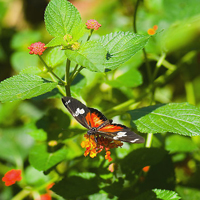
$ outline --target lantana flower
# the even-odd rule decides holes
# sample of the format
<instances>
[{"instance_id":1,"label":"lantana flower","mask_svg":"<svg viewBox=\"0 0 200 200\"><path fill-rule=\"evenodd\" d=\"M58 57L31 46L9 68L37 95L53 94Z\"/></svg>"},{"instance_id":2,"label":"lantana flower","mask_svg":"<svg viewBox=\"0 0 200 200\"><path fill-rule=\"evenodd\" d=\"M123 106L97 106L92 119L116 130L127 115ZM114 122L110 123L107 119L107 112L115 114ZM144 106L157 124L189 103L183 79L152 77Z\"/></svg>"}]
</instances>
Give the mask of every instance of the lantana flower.
<instances>
[{"instance_id":1,"label":"lantana flower","mask_svg":"<svg viewBox=\"0 0 200 200\"><path fill-rule=\"evenodd\" d=\"M28 48L30 50L29 54L42 55L44 51L45 51L47 47L45 47L45 44L40 42L35 43L31 44Z\"/></svg>"},{"instance_id":2,"label":"lantana flower","mask_svg":"<svg viewBox=\"0 0 200 200\"><path fill-rule=\"evenodd\" d=\"M113 140L105 138L101 136L98 137L98 142L95 141L95 137L96 136L92 135L85 134L84 136L86 140L81 143L82 148L86 148L84 155L85 156L89 155L92 158L96 157L96 155L102 151L104 148L106 152L105 159L107 159L109 162L112 161L110 149L120 147L124 144L120 141Z\"/></svg>"},{"instance_id":3,"label":"lantana flower","mask_svg":"<svg viewBox=\"0 0 200 200\"><path fill-rule=\"evenodd\" d=\"M153 28L148 29L147 33L150 35L154 35L155 34L157 29L158 29L158 26L156 25L154 25Z\"/></svg>"},{"instance_id":4,"label":"lantana flower","mask_svg":"<svg viewBox=\"0 0 200 200\"><path fill-rule=\"evenodd\" d=\"M87 20L86 24L87 28L87 29L91 29L98 30L99 28L100 26L101 28L101 24L99 24L96 20L93 19Z\"/></svg>"},{"instance_id":5,"label":"lantana flower","mask_svg":"<svg viewBox=\"0 0 200 200\"><path fill-rule=\"evenodd\" d=\"M2 181L4 181L6 186L10 186L16 183L16 181L20 181L22 179L21 174L21 170L11 169L13 170L8 171L4 176L2 179Z\"/></svg>"}]
</instances>

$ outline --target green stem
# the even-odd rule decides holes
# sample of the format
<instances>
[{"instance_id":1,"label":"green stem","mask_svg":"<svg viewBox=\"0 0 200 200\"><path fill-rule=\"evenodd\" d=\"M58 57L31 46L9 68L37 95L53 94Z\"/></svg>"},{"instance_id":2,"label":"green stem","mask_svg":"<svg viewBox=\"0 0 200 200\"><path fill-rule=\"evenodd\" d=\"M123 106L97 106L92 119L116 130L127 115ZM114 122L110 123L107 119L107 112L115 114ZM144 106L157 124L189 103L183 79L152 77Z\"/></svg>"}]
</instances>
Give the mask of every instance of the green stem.
<instances>
[{"instance_id":1,"label":"green stem","mask_svg":"<svg viewBox=\"0 0 200 200\"><path fill-rule=\"evenodd\" d=\"M137 33L136 20L136 16L139 4L140 0L137 0L135 7L133 19L133 28L135 33Z\"/></svg>"},{"instance_id":2,"label":"green stem","mask_svg":"<svg viewBox=\"0 0 200 200\"><path fill-rule=\"evenodd\" d=\"M69 84L71 84L76 77L84 67L82 66L81 66L74 75L75 76L71 77Z\"/></svg>"},{"instance_id":3,"label":"green stem","mask_svg":"<svg viewBox=\"0 0 200 200\"><path fill-rule=\"evenodd\" d=\"M57 87L61 94L64 96L66 95L64 89L63 91L63 87L61 87L58 83ZM49 74L51 78L55 83L56 81L53 75L49 72ZM63 86L63 85L62 84L62 86Z\"/></svg>"},{"instance_id":4,"label":"green stem","mask_svg":"<svg viewBox=\"0 0 200 200\"><path fill-rule=\"evenodd\" d=\"M145 61L146 71L147 69L147 74L150 85L152 85L153 80L152 77L151 67L149 63L149 61L147 57L147 54L145 48L143 48L143 53Z\"/></svg>"},{"instance_id":5,"label":"green stem","mask_svg":"<svg viewBox=\"0 0 200 200\"><path fill-rule=\"evenodd\" d=\"M88 35L87 41L90 40L91 37L94 30L95 29L91 29L90 32L89 37Z\"/></svg>"},{"instance_id":6,"label":"green stem","mask_svg":"<svg viewBox=\"0 0 200 200\"><path fill-rule=\"evenodd\" d=\"M28 196L32 191L31 188L25 188L22 190L16 195L11 199L13 200L21 200Z\"/></svg>"},{"instance_id":7,"label":"green stem","mask_svg":"<svg viewBox=\"0 0 200 200\"><path fill-rule=\"evenodd\" d=\"M152 78L151 69L147 56L147 54L144 47L143 49L143 53L145 61L145 64L146 68L149 81L150 85L152 84ZM137 15L137 11L139 6L140 0L137 0L135 7L133 21L133 28L135 33L137 33L136 21Z\"/></svg>"},{"instance_id":8,"label":"green stem","mask_svg":"<svg viewBox=\"0 0 200 200\"><path fill-rule=\"evenodd\" d=\"M71 83L72 81L71 80L76 72L79 65L77 63L74 69L69 78L69 82Z\"/></svg>"},{"instance_id":9,"label":"green stem","mask_svg":"<svg viewBox=\"0 0 200 200\"><path fill-rule=\"evenodd\" d=\"M69 78L70 76L70 64L71 62L68 58L66 64L66 69L65 82L67 82L67 85L65 87L67 96L71 97L70 86Z\"/></svg>"},{"instance_id":10,"label":"green stem","mask_svg":"<svg viewBox=\"0 0 200 200\"><path fill-rule=\"evenodd\" d=\"M146 145L144 145L148 148L150 148L152 143L153 135L152 133L149 133L147 134Z\"/></svg>"},{"instance_id":11,"label":"green stem","mask_svg":"<svg viewBox=\"0 0 200 200\"><path fill-rule=\"evenodd\" d=\"M166 55L164 52L158 60L156 64L156 67L153 74L152 79L152 80L156 80L155 79L160 68L161 67L164 60L166 56Z\"/></svg>"},{"instance_id":12,"label":"green stem","mask_svg":"<svg viewBox=\"0 0 200 200\"><path fill-rule=\"evenodd\" d=\"M42 62L46 68L49 73L51 74L62 83L63 86L67 85L66 84L66 82L64 81L54 73L52 68L48 66L41 56L39 54L39 57Z\"/></svg>"},{"instance_id":13,"label":"green stem","mask_svg":"<svg viewBox=\"0 0 200 200\"><path fill-rule=\"evenodd\" d=\"M170 63L166 60L164 60L166 59L162 60L162 65L166 68L171 70L175 70L176 66ZM148 59L153 59L151 60L159 61L161 58L159 56L152 54L148 54Z\"/></svg>"},{"instance_id":14,"label":"green stem","mask_svg":"<svg viewBox=\"0 0 200 200\"><path fill-rule=\"evenodd\" d=\"M196 103L194 90L193 83L190 81L186 82L185 81L185 86L186 94L187 102L189 102L191 104L195 105Z\"/></svg>"}]
</instances>

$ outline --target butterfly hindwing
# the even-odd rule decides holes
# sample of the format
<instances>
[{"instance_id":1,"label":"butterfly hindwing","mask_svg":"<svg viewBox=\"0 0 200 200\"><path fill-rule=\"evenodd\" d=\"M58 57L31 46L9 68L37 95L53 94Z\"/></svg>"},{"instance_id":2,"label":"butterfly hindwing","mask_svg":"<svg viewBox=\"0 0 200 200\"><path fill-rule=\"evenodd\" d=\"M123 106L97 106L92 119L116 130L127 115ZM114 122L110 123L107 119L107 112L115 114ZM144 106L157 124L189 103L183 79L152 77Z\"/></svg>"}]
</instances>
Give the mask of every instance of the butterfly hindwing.
<instances>
[{"instance_id":1,"label":"butterfly hindwing","mask_svg":"<svg viewBox=\"0 0 200 200\"><path fill-rule=\"evenodd\" d=\"M87 120L91 123L91 127L96 127L96 128L98 127L106 121L107 119L101 112L96 109L92 108L88 108L90 107L87 108L90 110L90 119L88 116L89 120Z\"/></svg>"},{"instance_id":2,"label":"butterfly hindwing","mask_svg":"<svg viewBox=\"0 0 200 200\"><path fill-rule=\"evenodd\" d=\"M98 130L98 133L101 135L110 139L124 141L122 142L137 143L142 143L144 142L144 138L139 135L138 135L132 131L127 127L123 125L119 124L109 124Z\"/></svg>"}]
</instances>

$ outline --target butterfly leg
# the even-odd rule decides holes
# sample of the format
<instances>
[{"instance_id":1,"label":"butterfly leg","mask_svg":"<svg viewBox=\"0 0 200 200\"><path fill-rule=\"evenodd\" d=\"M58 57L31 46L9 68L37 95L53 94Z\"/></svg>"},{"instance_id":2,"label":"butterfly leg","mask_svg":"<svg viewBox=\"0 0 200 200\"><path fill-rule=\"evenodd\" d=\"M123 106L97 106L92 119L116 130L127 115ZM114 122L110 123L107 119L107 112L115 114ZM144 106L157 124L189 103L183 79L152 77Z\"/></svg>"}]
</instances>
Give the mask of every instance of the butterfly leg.
<instances>
[{"instance_id":1,"label":"butterfly leg","mask_svg":"<svg viewBox=\"0 0 200 200\"><path fill-rule=\"evenodd\" d=\"M94 136L94 138L97 145L99 137L100 136L96 135Z\"/></svg>"}]
</instances>

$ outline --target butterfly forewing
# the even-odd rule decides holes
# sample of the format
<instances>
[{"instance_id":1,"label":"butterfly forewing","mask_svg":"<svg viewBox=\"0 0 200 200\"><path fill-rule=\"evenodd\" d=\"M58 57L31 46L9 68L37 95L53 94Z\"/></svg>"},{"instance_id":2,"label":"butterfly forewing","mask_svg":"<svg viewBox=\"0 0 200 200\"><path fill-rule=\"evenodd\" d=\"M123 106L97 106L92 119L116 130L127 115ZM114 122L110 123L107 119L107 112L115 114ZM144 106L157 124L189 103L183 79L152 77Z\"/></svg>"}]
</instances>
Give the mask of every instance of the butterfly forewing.
<instances>
[{"instance_id":1,"label":"butterfly forewing","mask_svg":"<svg viewBox=\"0 0 200 200\"><path fill-rule=\"evenodd\" d=\"M83 104L79 101L71 97L64 97L63 96L62 101L65 106L76 120L83 126L88 129L92 128L91 127L88 123L87 121L87 117L85 117L89 115L87 114L90 114L90 110Z\"/></svg>"}]
</instances>

